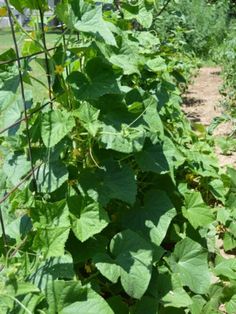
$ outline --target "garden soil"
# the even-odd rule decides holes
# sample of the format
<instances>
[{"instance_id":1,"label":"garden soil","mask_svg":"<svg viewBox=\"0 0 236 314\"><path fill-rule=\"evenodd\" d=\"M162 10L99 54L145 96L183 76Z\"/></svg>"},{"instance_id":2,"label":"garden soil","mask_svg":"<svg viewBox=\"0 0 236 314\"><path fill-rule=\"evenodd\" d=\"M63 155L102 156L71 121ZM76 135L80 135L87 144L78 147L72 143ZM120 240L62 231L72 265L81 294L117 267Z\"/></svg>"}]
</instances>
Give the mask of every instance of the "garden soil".
<instances>
[{"instance_id":1,"label":"garden soil","mask_svg":"<svg viewBox=\"0 0 236 314\"><path fill-rule=\"evenodd\" d=\"M210 125L214 118L220 116L223 111L221 104L222 97L219 90L223 82L220 76L221 71L220 67L202 67L199 71L193 82L189 87L187 91L184 96L183 109L189 119L194 123L201 124L206 127ZM216 153L218 157L220 165L223 167L230 166L236 167L236 152L226 156L222 154L220 148L216 147ZM213 134L214 137L221 136L226 136L230 134L232 130L232 126L228 123L221 123L216 129Z\"/></svg>"}]
</instances>

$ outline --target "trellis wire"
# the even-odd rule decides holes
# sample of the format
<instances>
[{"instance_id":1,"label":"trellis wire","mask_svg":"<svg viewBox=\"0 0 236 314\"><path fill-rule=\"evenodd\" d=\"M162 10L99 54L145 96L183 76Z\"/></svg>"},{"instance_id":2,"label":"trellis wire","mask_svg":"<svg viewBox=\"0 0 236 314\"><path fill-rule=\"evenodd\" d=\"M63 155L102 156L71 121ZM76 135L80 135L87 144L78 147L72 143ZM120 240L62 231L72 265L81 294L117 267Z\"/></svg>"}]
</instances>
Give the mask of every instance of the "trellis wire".
<instances>
[{"instance_id":1,"label":"trellis wire","mask_svg":"<svg viewBox=\"0 0 236 314\"><path fill-rule=\"evenodd\" d=\"M16 55L16 58L14 59L4 61L0 61L0 65L5 65L17 62L18 69L19 73L20 89L24 108L23 117L2 130L0 131L0 135L21 123L21 122L25 121L26 129L26 133L28 146L29 158L31 166L31 170L19 183L3 196L0 200L0 205L4 202L22 185L29 179L32 177L33 191L37 192L36 170L42 165L42 163L35 167L33 163L32 154L32 150L30 134L29 127L29 120L33 115L41 110L48 105L51 105L52 110L52 105L55 100L52 94L52 85L50 73L50 66L48 56L48 52L52 51L58 48L57 46L51 48L47 48L46 38L44 24L44 14L42 10L39 5L40 22L41 22L42 39L44 50L42 51L36 52L26 56L20 56L19 52L19 48L17 43L13 20L12 16L12 12L9 4L9 0L5 0L5 4L8 12L8 16L10 24L13 41ZM27 112L25 93L22 70L21 65L21 61L42 54L43 52L45 55L45 60L47 80L49 95L49 101L34 110L30 113ZM7 238L4 221L1 208L0 209L0 223L2 231L2 235L5 253L7 254ZM66 47L64 33L62 33L64 46ZM63 24L61 26L63 31Z\"/></svg>"},{"instance_id":2,"label":"trellis wire","mask_svg":"<svg viewBox=\"0 0 236 314\"><path fill-rule=\"evenodd\" d=\"M44 22L44 14L40 6L39 7L40 20L41 24L42 38L45 54L45 58L46 72L48 84L49 94L49 98L51 101L52 97L52 88L51 90L52 85L51 83L50 68L49 61L47 51L46 37L45 33ZM52 102L51 104L51 110L52 108Z\"/></svg>"},{"instance_id":3,"label":"trellis wire","mask_svg":"<svg viewBox=\"0 0 236 314\"><path fill-rule=\"evenodd\" d=\"M167 8L167 7L171 2L171 0L166 0L166 1L161 9L157 14L155 17L159 17Z\"/></svg>"},{"instance_id":4,"label":"trellis wire","mask_svg":"<svg viewBox=\"0 0 236 314\"><path fill-rule=\"evenodd\" d=\"M15 33L14 26L12 18L12 13L8 0L5 0L6 8L7 6L9 20L15 49L17 60L19 74L20 84L21 94L24 108L24 112L26 127L26 133L28 145L29 155L30 162L31 166L33 181L33 186L35 191L37 191L37 187L36 178L34 171L33 172L34 167L32 157L31 139L30 138L29 125L28 121L27 108L25 94L23 79L22 71L21 67L21 63L18 46Z\"/></svg>"},{"instance_id":5,"label":"trellis wire","mask_svg":"<svg viewBox=\"0 0 236 314\"><path fill-rule=\"evenodd\" d=\"M52 103L56 98L55 97L53 98L49 101L44 104L38 108L37 108L32 112L28 115L28 119L29 119L36 113L40 111L48 105ZM0 135L21 123L21 122L25 121L25 117L23 117L12 124L5 128L0 131Z\"/></svg>"},{"instance_id":6,"label":"trellis wire","mask_svg":"<svg viewBox=\"0 0 236 314\"><path fill-rule=\"evenodd\" d=\"M4 221L1 208L0 209L0 222L2 231L2 235L4 247L4 252L6 255L7 251L7 238L6 234L5 229Z\"/></svg>"},{"instance_id":7,"label":"trellis wire","mask_svg":"<svg viewBox=\"0 0 236 314\"><path fill-rule=\"evenodd\" d=\"M31 177L33 172L35 173L40 167L43 163L39 163L41 164L31 170L24 178L25 179L23 179L13 188L0 199L0 205L11 195L23 184Z\"/></svg>"},{"instance_id":8,"label":"trellis wire","mask_svg":"<svg viewBox=\"0 0 236 314\"><path fill-rule=\"evenodd\" d=\"M29 55L24 56L20 57L19 58L20 61L23 60L39 55L44 53L45 52L44 50L42 51L36 52ZM0 61L0 65L5 65L10 64L16 62L17 62L18 59L16 58L17 59L13 59L5 61ZM47 52L49 52L58 48L60 46L54 46L56 47L49 48L48 47Z\"/></svg>"},{"instance_id":9,"label":"trellis wire","mask_svg":"<svg viewBox=\"0 0 236 314\"><path fill-rule=\"evenodd\" d=\"M62 23L60 26L62 34L63 44L65 52L66 50L66 40L64 32L64 27ZM68 76L69 75L68 66L66 66L66 75Z\"/></svg>"}]
</instances>

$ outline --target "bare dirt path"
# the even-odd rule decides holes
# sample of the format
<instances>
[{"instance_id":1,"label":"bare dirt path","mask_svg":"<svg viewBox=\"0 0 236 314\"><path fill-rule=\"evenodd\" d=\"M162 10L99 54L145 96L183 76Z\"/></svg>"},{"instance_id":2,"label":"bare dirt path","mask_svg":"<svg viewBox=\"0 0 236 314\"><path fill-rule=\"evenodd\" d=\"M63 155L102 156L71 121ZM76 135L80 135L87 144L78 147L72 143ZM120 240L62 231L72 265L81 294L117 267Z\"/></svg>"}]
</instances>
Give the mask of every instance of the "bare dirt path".
<instances>
[{"instance_id":1,"label":"bare dirt path","mask_svg":"<svg viewBox=\"0 0 236 314\"><path fill-rule=\"evenodd\" d=\"M217 67L204 67L200 69L198 74L193 83L189 88L184 98L184 110L190 120L201 123L206 126L210 124L213 118L222 114L218 105L221 98L219 91L222 81L220 77L220 73L221 69Z\"/></svg>"},{"instance_id":2,"label":"bare dirt path","mask_svg":"<svg viewBox=\"0 0 236 314\"><path fill-rule=\"evenodd\" d=\"M205 126L209 126L213 119L221 115L223 109L220 105L220 101L222 97L219 91L219 89L222 83L222 80L220 76L221 68L219 67L202 67L199 72L193 83L189 86L188 90L184 96L184 100L183 109L189 119L194 122L202 124ZM227 165L236 167L236 152L226 156L222 154L220 149L216 147L216 153L218 157L221 166L225 166ZM227 136L231 131L231 125L227 124L220 124L214 132L213 136Z\"/></svg>"}]
</instances>

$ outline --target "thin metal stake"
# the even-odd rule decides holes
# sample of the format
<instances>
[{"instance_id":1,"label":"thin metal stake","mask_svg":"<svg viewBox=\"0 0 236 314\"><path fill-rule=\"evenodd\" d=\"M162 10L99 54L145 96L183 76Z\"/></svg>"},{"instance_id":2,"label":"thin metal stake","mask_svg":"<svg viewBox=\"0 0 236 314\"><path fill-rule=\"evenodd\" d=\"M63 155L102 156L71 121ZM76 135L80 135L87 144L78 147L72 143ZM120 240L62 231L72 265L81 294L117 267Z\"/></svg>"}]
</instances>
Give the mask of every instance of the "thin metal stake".
<instances>
[{"instance_id":1,"label":"thin metal stake","mask_svg":"<svg viewBox=\"0 0 236 314\"><path fill-rule=\"evenodd\" d=\"M42 39L45 52L45 58L46 70L48 85L49 93L49 97L51 101L52 99L52 86L50 72L50 68L49 61L47 53L48 50L47 47L46 39L44 25L44 14L40 6L38 4L39 10L40 18L42 34ZM51 105L51 110L52 108L52 103Z\"/></svg>"},{"instance_id":2,"label":"thin metal stake","mask_svg":"<svg viewBox=\"0 0 236 314\"><path fill-rule=\"evenodd\" d=\"M28 115L28 120L36 113L40 111L48 105L52 103L56 98L51 99L53 100L47 102L41 106L37 108ZM0 135L7 131L16 126L22 122L25 121L25 117L24 117L20 119L0 131Z\"/></svg>"},{"instance_id":3,"label":"thin metal stake","mask_svg":"<svg viewBox=\"0 0 236 314\"><path fill-rule=\"evenodd\" d=\"M4 251L6 255L7 253L7 238L5 230L4 222L2 214L2 211L0 207L0 222L2 231L2 235L4 247Z\"/></svg>"},{"instance_id":4,"label":"thin metal stake","mask_svg":"<svg viewBox=\"0 0 236 314\"><path fill-rule=\"evenodd\" d=\"M24 87L22 71L20 58L18 46L14 29L14 26L12 17L12 13L8 0L5 0L6 7L7 7L11 30L17 59L18 68L19 72L20 84L21 94L24 107L24 112L26 127L26 134L28 143L29 155L31 166L33 181L33 188L35 192L37 192L37 188L36 177L34 171L34 167L32 158L32 154L31 141L30 136L28 119L26 101Z\"/></svg>"},{"instance_id":5,"label":"thin metal stake","mask_svg":"<svg viewBox=\"0 0 236 314\"><path fill-rule=\"evenodd\" d=\"M66 49L67 45L66 44L66 40L65 36L64 31L63 23L61 23L61 30L62 34L63 44L65 52L66 54ZM66 67L66 74L68 78L69 73L67 65Z\"/></svg>"},{"instance_id":6,"label":"thin metal stake","mask_svg":"<svg viewBox=\"0 0 236 314\"><path fill-rule=\"evenodd\" d=\"M4 202L5 202L6 199L8 199L8 197L12 195L16 190L17 192L17 189L31 177L33 173L35 173L40 167L43 163L42 161L41 163L30 171L20 182L7 193L0 199L0 205Z\"/></svg>"},{"instance_id":7,"label":"thin metal stake","mask_svg":"<svg viewBox=\"0 0 236 314\"><path fill-rule=\"evenodd\" d=\"M45 53L44 49L43 51L36 52L29 55L27 55L19 57L19 60L25 60L32 57ZM13 59L5 61L0 61L0 65L5 65L13 63L17 61L17 57L16 59ZM58 46L54 46L56 47L48 48L47 51L49 52L58 48Z\"/></svg>"}]
</instances>

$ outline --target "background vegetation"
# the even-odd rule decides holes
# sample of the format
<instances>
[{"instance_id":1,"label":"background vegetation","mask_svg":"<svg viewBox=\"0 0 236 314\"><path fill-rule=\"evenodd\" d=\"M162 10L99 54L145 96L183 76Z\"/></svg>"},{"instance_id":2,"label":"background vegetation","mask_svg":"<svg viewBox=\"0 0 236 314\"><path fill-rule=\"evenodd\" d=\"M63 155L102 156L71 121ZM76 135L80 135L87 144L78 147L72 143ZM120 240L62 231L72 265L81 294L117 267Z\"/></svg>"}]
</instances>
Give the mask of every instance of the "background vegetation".
<instances>
[{"instance_id":1,"label":"background vegetation","mask_svg":"<svg viewBox=\"0 0 236 314\"><path fill-rule=\"evenodd\" d=\"M221 1L215 1L211 3L204 0L183 0L181 1L171 1L164 12L156 21L156 26L158 33L158 35L164 39L168 37L173 37L181 43L182 42L184 50L195 53L199 57L210 60L213 51L222 43L226 35L230 18L229 13L229 1L225 0Z\"/></svg>"}]
</instances>

